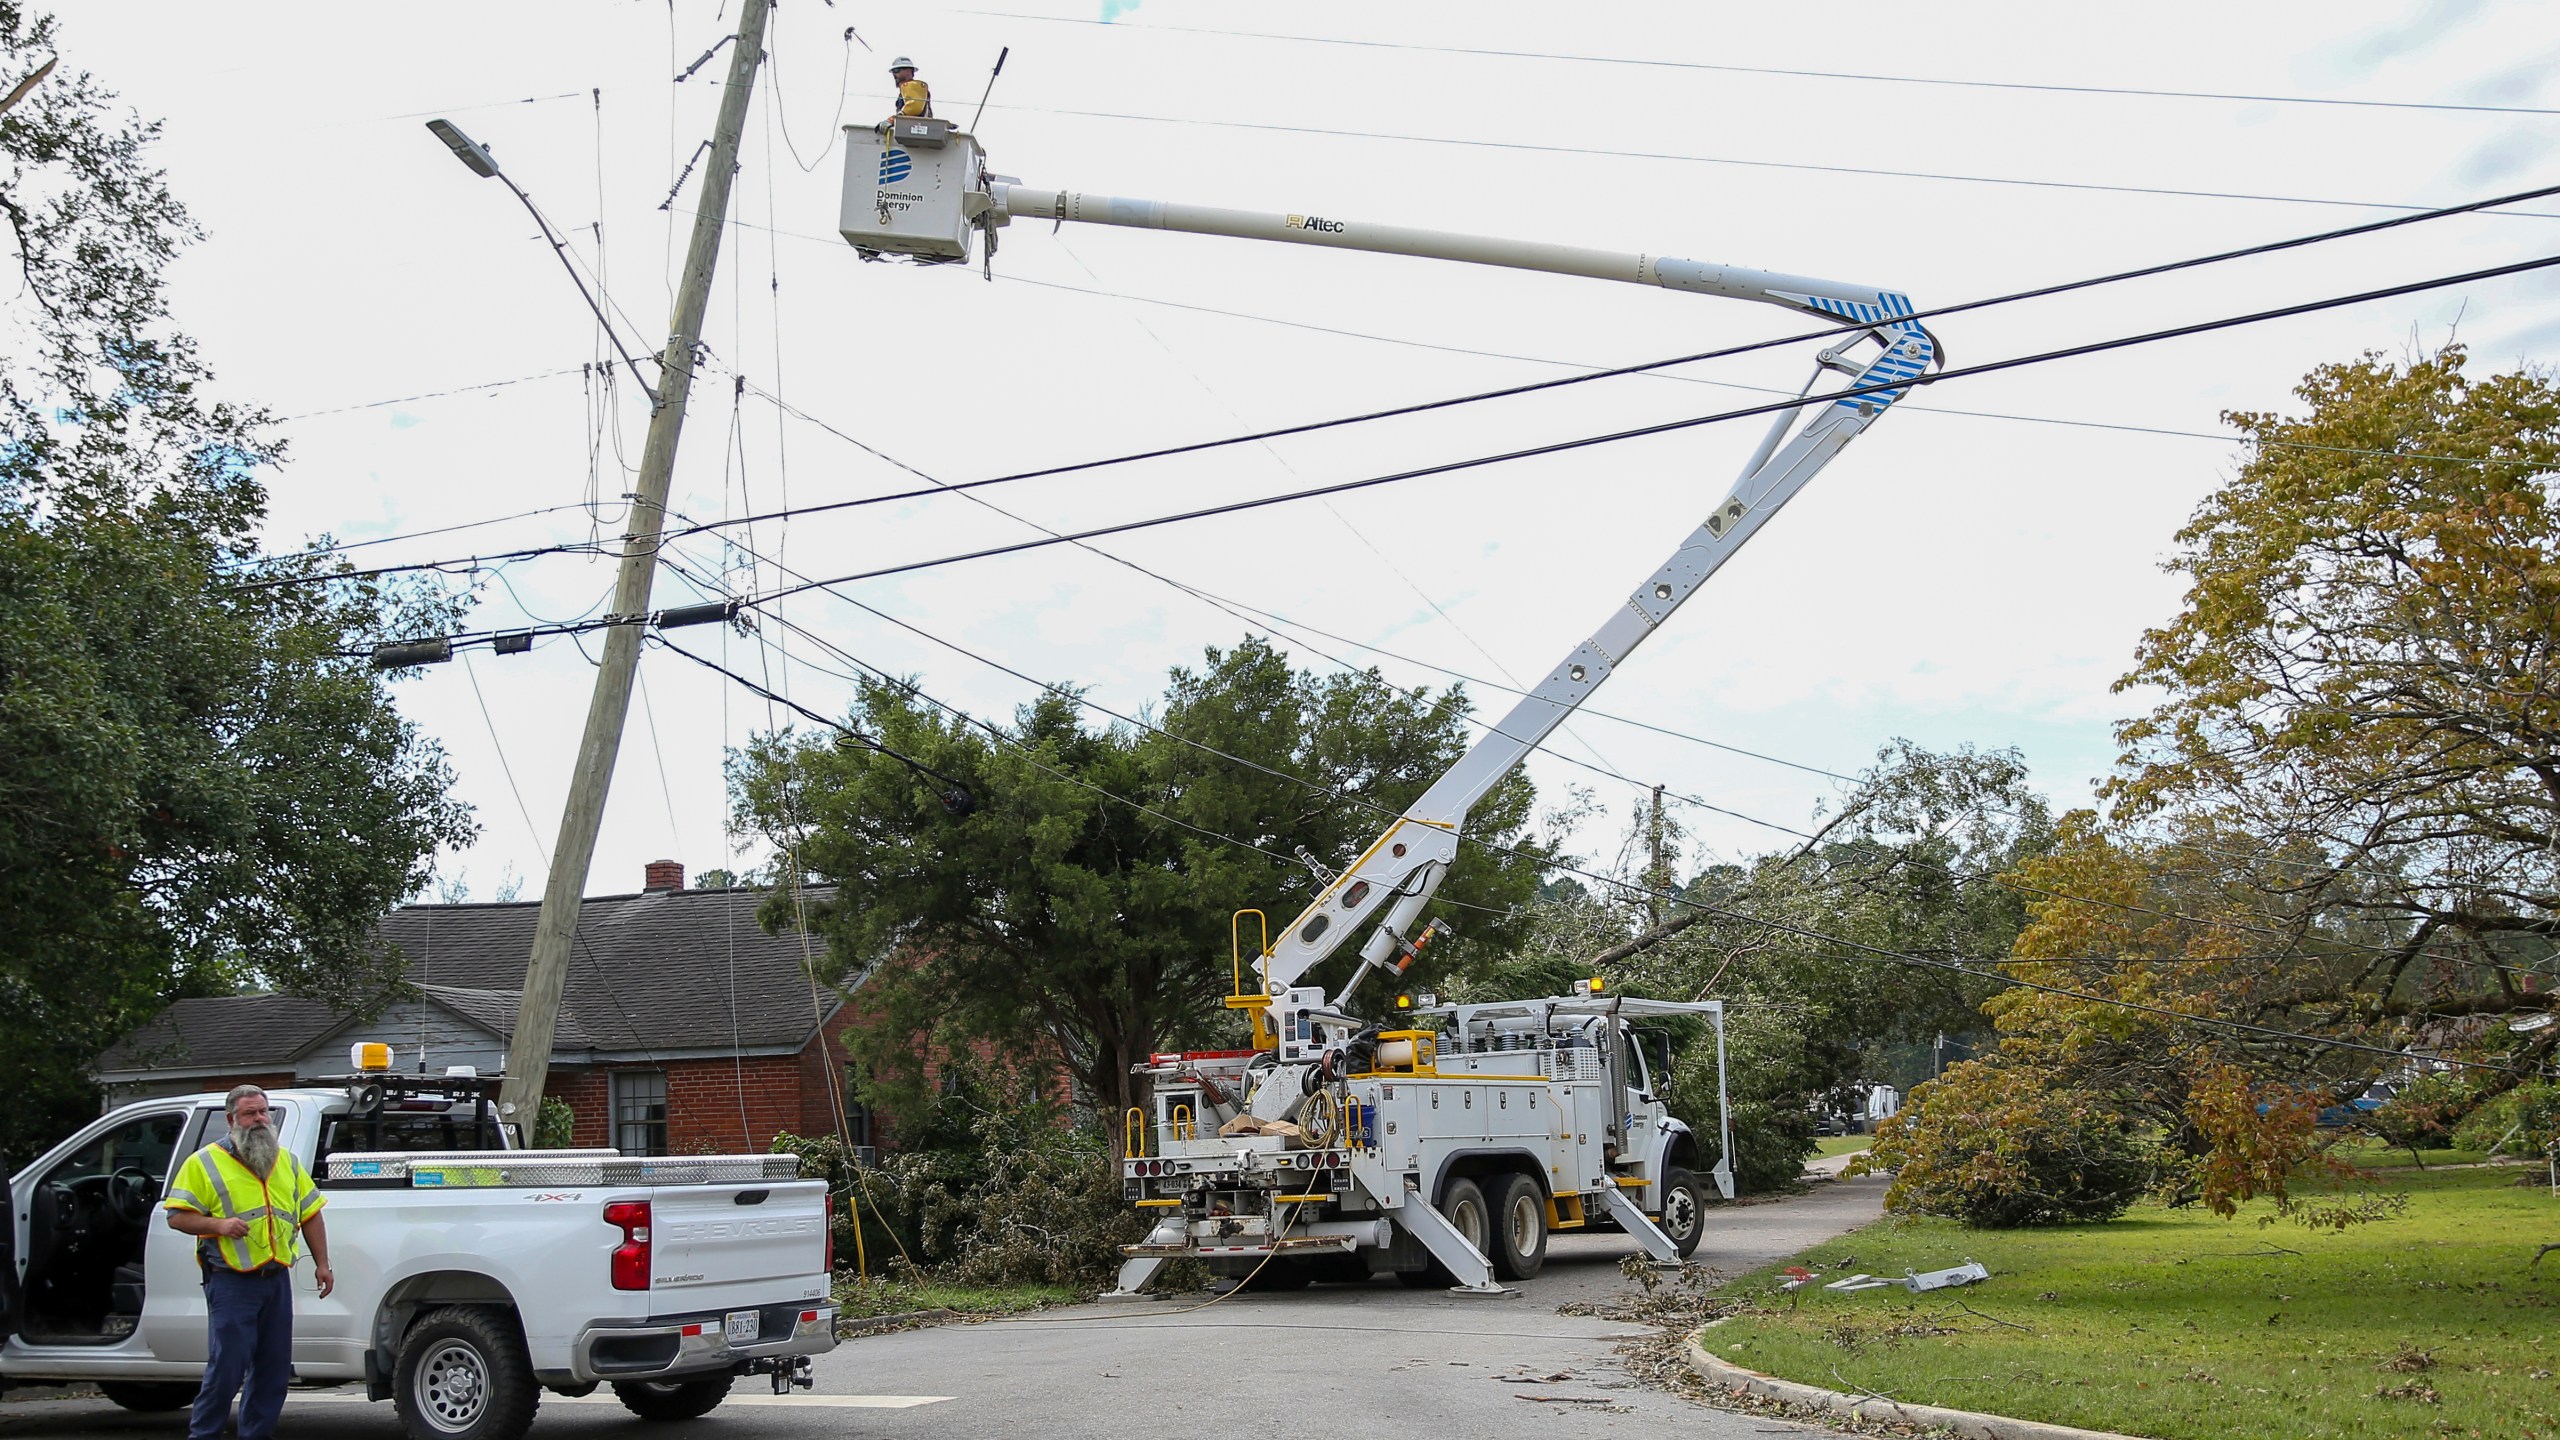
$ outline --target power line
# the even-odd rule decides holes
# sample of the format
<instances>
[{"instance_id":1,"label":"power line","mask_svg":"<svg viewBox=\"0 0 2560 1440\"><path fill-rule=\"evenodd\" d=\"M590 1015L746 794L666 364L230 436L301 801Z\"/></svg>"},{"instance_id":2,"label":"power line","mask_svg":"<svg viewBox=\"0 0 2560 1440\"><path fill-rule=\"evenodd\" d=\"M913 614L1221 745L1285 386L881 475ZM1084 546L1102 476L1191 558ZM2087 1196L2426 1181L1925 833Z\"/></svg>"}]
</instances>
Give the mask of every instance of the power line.
<instances>
[{"instance_id":1,"label":"power line","mask_svg":"<svg viewBox=\"0 0 2560 1440\"><path fill-rule=\"evenodd\" d=\"M2560 266L2560 255L2385 287L1943 370L1937 374L1847 387L1840 390L1513 450L1155 517L1095 527L1065 535L1016 542L934 560L907 562L844 576L828 583L844 583L1045 548L1051 545L1218 517L1307 499L1691 429L1730 420L1834 404L1893 391L2101 353ZM821 582L807 582L743 598L747 605L759 606L815 587Z\"/></svg>"},{"instance_id":2,"label":"power line","mask_svg":"<svg viewBox=\"0 0 2560 1440\"><path fill-rule=\"evenodd\" d=\"M1837 326L1626 366L1595 369L1572 375L1204 441L1186 443L961 482L933 481L934 491L912 490L700 522L668 539L770 519L810 515L976 489L1167 458L1563 388L1834 337L1844 332ZM1916 322L2300 248L2479 211L2494 206L2560 193L2560 184L2438 209L2025 289L1919 311L1907 318ZM423 562L417 565L382 567L336 575L292 576L251 583L249 588L322 582L343 578L366 578L413 569L443 568L455 562ZM797 410L792 410L887 463L925 479L923 472ZM471 559L472 564L561 553L572 547L545 546ZM1973 368L1962 373L1975 373L2092 351L2082 348ZM2216 328L2305 311L2289 308L2197 327ZM1670 428L1750 415L1788 407L1770 406L1697 421L1675 422ZM2377 291L2307 307L2324 308L2408 291ZM2100 349L2198 331L2190 329L2129 338ZM2489 271L2427 283L2414 288L2461 283L2478 276L2508 272ZM785 401L739 377L740 382L777 405L791 410ZM1641 429L1604 440L1660 432Z\"/></svg>"},{"instance_id":3,"label":"power line","mask_svg":"<svg viewBox=\"0 0 2560 1440\"><path fill-rule=\"evenodd\" d=\"M569 367L522 376L512 379L461 386L437 391L341 406L278 417L280 424L290 422L476 393L483 393L542 380L581 373L584 367Z\"/></svg>"},{"instance_id":4,"label":"power line","mask_svg":"<svg viewBox=\"0 0 2560 1440\"><path fill-rule=\"evenodd\" d=\"M829 586L822 591L864 613L1038 689L1066 694L1078 705L1236 765L1299 784L1338 803L1348 801L1391 820L1397 815L1377 802L1347 795L1279 769L1214 747L1093 701L1085 694L1037 678ZM2291 941L2298 939L2268 926L2059 891L2014 881L1987 870L1969 870L1915 856L1903 856L1959 885L1986 883L2021 895L2082 904L2209 927L2229 928ZM1680 802L1813 843L1824 836L1676 792L1669 792ZM1604 777L1644 789L1647 784L1603 765L1586 762L1540 742L1531 748ZM1089 546L1080 546L1182 591L1216 602L1202 591ZM2400 947L2333 939L2335 944L2386 956L2398 953ZM2539 976L2540 971L2483 960L2461 962L2514 974ZM1845 847L1890 855L1896 853L1871 841L1853 839L1839 842ZM780 624L820 645L830 645L823 637L785 619ZM1469 717L1468 722L1491 734L1499 727ZM1339 657L1324 657L1347 671L1355 669ZM782 575L794 574L785 566L769 560Z\"/></svg>"},{"instance_id":5,"label":"power line","mask_svg":"<svg viewBox=\"0 0 2560 1440\"><path fill-rule=\"evenodd\" d=\"M1005 19L1393 51L1423 52L1507 59L1531 59L1661 69L1920 86L2119 97L2156 98L2354 108L2548 116L2560 113L2560 109L2450 102L2432 102L2030 82L1985 80L1741 65L1737 64L1297 35L1076 17L965 9L955 13Z\"/></svg>"},{"instance_id":6,"label":"power line","mask_svg":"<svg viewBox=\"0 0 2560 1440\"><path fill-rule=\"evenodd\" d=\"M2377 1046L2357 1041L2209 1016L2057 986L1998 971L1985 972L1975 966L2065 962L2056 961L1949 959L1879 946L1800 925L1771 919L1665 892L1646 892L1676 906L1818 943L1850 948L1865 958L1959 974L2006 987L2023 988L2106 1007L2148 1014L2178 1022L2328 1049L2341 1049L2405 1059L2406 1049ZM979 727L1016 749L1030 764L1052 776L1186 830L1286 862L1294 859L1250 842L1187 822L1046 765L998 728L937 701L909 684L900 688ZM1460 838L1478 848L1536 865L1543 871L1560 871L1620 889L1643 889L1552 856L1536 854L1465 832ZM2443 1063L2506 1074L2527 1075L2534 1073L2499 1064L2439 1057ZM679 650L749 689L769 694L741 675ZM814 642L877 675L881 673L821 638L803 630ZM850 728L791 702L784 702L816 721L847 734ZM1268 772L1377 809L1374 802L1342 797L1320 785L1276 771ZM1435 897L1435 902L1483 911L1487 908ZM1238 761L1268 771L1255 762Z\"/></svg>"},{"instance_id":7,"label":"power line","mask_svg":"<svg viewBox=\"0 0 2560 1440\"><path fill-rule=\"evenodd\" d=\"M1911 399L1898 407L1904 412L2199 440L2223 444L2245 444L2315 453L2469 465L2477 467L2533 463L2313 443L2246 436L2234 431L2204 431L2067 417L1980 410L1923 404ZM1613 369L1593 363L1443 343L1311 323L1283 317L1013 275L1001 275L995 281L1300 330L1373 343L1588 372ZM1648 378L1765 395L1793 394L1780 388L1661 371Z\"/></svg>"},{"instance_id":8,"label":"power line","mask_svg":"<svg viewBox=\"0 0 2560 1440\"><path fill-rule=\"evenodd\" d=\"M1309 499L1693 429L1726 421L1845 402L1926 385L2081 357L2560 266L2560 254L2537 259L2400 284L1953 368L1931 375L1878 382L1675 420L1134 520L860 571L822 581L813 580L738 597L739 604L760 607L812 589L907 573L1262 509ZM729 522L702 522L681 534L697 533L730 524L841 508L870 501L796 507ZM641 622L646 616L609 616L582 629ZM490 632L461 632L440 638L459 644L491 638ZM957 491L982 482L960 482L936 487Z\"/></svg>"},{"instance_id":9,"label":"power line","mask_svg":"<svg viewBox=\"0 0 2560 1440\"><path fill-rule=\"evenodd\" d=\"M2157 186L2146 186L1806 162L1790 162L1722 156L1398 133L1264 122L1253 122L1045 107L1009 106L995 108L1036 114L1325 137L1544 154L1678 162L1740 168L1987 185L2016 188L2421 212L2431 207L2415 203ZM2560 213L2501 211L2503 218L2560 219Z\"/></svg>"}]
</instances>

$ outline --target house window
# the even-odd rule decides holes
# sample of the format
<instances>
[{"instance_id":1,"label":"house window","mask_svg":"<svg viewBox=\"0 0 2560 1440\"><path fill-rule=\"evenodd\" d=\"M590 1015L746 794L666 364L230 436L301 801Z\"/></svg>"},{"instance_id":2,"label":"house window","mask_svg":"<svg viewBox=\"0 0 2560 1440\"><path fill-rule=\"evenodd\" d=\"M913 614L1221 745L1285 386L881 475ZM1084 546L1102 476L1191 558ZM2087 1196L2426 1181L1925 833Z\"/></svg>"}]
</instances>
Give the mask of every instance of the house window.
<instances>
[{"instance_id":1,"label":"house window","mask_svg":"<svg viewBox=\"0 0 2560 1440\"><path fill-rule=\"evenodd\" d=\"M616 1149L629 1156L654 1156L667 1154L667 1077L663 1071L614 1071L611 1076Z\"/></svg>"},{"instance_id":2,"label":"house window","mask_svg":"<svg viewBox=\"0 0 2560 1440\"><path fill-rule=\"evenodd\" d=\"M847 1066L844 1073L843 1094L844 1118L848 1143L860 1154L876 1144L873 1133L873 1116L867 1105L858 1097L854 1067Z\"/></svg>"}]
</instances>

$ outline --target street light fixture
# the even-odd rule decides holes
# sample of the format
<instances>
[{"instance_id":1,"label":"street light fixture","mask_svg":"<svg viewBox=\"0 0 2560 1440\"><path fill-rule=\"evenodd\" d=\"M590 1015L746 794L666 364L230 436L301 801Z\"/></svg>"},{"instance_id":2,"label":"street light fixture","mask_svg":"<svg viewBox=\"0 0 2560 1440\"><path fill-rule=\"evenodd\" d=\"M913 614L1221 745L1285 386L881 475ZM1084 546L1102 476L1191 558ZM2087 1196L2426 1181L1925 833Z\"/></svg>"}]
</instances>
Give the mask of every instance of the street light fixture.
<instances>
[{"instance_id":1,"label":"street light fixture","mask_svg":"<svg viewBox=\"0 0 2560 1440\"><path fill-rule=\"evenodd\" d=\"M488 150L463 133L448 120L438 118L427 122L427 128L448 146L459 160L481 178L496 178L501 174L496 162Z\"/></svg>"},{"instance_id":2,"label":"street light fixture","mask_svg":"<svg viewBox=\"0 0 2560 1440\"><path fill-rule=\"evenodd\" d=\"M444 118L428 120L425 127L449 148L457 159L478 177L499 179L528 210L634 378L654 409L663 404L655 388L641 372L624 343L568 255L565 245L527 193L500 169L491 152Z\"/></svg>"}]
</instances>

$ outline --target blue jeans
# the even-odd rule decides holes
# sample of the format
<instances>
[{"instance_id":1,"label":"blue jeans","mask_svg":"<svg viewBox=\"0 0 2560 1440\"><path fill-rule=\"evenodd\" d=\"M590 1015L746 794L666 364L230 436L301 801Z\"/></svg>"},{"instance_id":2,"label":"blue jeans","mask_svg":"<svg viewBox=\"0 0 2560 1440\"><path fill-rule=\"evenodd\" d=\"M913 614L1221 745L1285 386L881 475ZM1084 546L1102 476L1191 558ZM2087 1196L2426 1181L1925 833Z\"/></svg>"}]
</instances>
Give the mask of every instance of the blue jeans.
<instances>
[{"instance_id":1,"label":"blue jeans","mask_svg":"<svg viewBox=\"0 0 2560 1440\"><path fill-rule=\"evenodd\" d=\"M208 1264L203 1279L209 1319L210 1359L189 1421L188 1440L217 1440L223 1433L235 1395L240 1396L238 1430L239 1440L270 1440L278 1426L291 1373L292 1295L290 1270L278 1265L247 1274Z\"/></svg>"}]
</instances>

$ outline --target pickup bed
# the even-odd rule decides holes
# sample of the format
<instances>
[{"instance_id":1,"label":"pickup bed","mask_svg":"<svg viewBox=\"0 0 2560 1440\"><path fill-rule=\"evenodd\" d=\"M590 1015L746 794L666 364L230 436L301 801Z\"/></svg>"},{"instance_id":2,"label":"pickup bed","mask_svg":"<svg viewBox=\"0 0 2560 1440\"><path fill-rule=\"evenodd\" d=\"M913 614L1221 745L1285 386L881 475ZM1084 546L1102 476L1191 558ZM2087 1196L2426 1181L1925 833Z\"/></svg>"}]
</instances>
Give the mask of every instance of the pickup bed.
<instances>
[{"instance_id":1,"label":"pickup bed","mask_svg":"<svg viewBox=\"0 0 2560 1440\"><path fill-rule=\"evenodd\" d=\"M769 1374L780 1391L835 1343L825 1185L799 1179L793 1156L626 1157L614 1151L512 1149L510 1130L488 1120L486 1097L459 1081L446 1095L390 1099L361 1086L270 1091L282 1142L308 1165L324 1193L336 1291L321 1300L307 1255L296 1267L293 1357L298 1383L363 1382L372 1399L393 1399L409 1434L419 1440L512 1440L528 1429L543 1390L578 1396L610 1383L626 1406L648 1418L691 1419L717 1406L739 1374ZM139 1101L108 1114L11 1177L6 1264L18 1294L13 1332L0 1317L0 1384L88 1381L131 1410L178 1409L191 1399L207 1355L205 1306L192 1241L167 1227L157 1207L175 1166L224 1132L219 1096Z\"/></svg>"}]
</instances>

